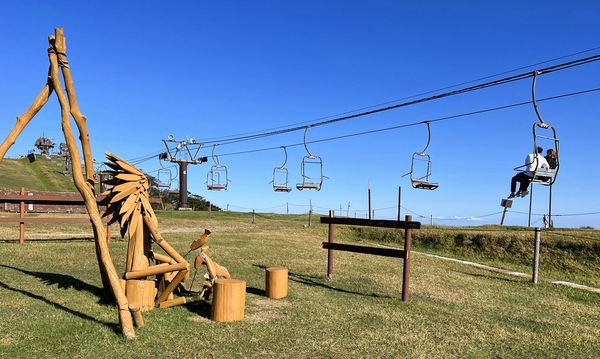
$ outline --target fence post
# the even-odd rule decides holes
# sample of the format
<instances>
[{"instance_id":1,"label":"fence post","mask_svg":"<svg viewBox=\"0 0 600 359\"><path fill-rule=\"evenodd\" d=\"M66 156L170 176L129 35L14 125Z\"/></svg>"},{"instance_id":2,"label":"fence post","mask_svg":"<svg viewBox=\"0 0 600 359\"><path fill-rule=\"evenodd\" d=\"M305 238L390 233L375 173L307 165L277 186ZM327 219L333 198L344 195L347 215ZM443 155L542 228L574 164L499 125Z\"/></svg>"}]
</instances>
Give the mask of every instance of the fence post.
<instances>
[{"instance_id":1,"label":"fence post","mask_svg":"<svg viewBox=\"0 0 600 359\"><path fill-rule=\"evenodd\" d=\"M541 235L539 226L538 228L537 226L534 231L534 248L533 267L532 282L537 285L538 281L539 263L540 243Z\"/></svg>"},{"instance_id":2,"label":"fence post","mask_svg":"<svg viewBox=\"0 0 600 359\"><path fill-rule=\"evenodd\" d=\"M329 280L332 276L333 266L333 250L329 249L328 248L327 263L327 277ZM328 226L328 242L333 244L334 240L334 224L330 223ZM334 211L330 209L329 214L330 218L334 217Z\"/></svg>"},{"instance_id":3,"label":"fence post","mask_svg":"<svg viewBox=\"0 0 600 359\"><path fill-rule=\"evenodd\" d=\"M255 224L256 214L255 215L255 211L253 208L252 213L252 224Z\"/></svg>"},{"instance_id":4,"label":"fence post","mask_svg":"<svg viewBox=\"0 0 600 359\"><path fill-rule=\"evenodd\" d=\"M210 201L208 204L209 205L208 208L208 219L212 219L211 218L212 205Z\"/></svg>"},{"instance_id":5,"label":"fence post","mask_svg":"<svg viewBox=\"0 0 600 359\"><path fill-rule=\"evenodd\" d=\"M312 221L311 219L312 215L312 201L310 200L308 219L308 227L311 227Z\"/></svg>"},{"instance_id":6,"label":"fence post","mask_svg":"<svg viewBox=\"0 0 600 359\"><path fill-rule=\"evenodd\" d=\"M410 253L412 237L412 230L409 228L405 228L404 243L405 256L403 266L402 296L402 302L408 302L409 294L409 289L410 267ZM405 222L412 222L412 216L410 215L405 215Z\"/></svg>"},{"instance_id":7,"label":"fence post","mask_svg":"<svg viewBox=\"0 0 600 359\"><path fill-rule=\"evenodd\" d=\"M22 220L19 224L19 244L24 244L25 238L24 233L25 235L25 224ZM19 218L23 220L25 213L25 202L21 200L19 210ZM24 196L25 194L25 188L21 186L20 195Z\"/></svg>"}]
</instances>

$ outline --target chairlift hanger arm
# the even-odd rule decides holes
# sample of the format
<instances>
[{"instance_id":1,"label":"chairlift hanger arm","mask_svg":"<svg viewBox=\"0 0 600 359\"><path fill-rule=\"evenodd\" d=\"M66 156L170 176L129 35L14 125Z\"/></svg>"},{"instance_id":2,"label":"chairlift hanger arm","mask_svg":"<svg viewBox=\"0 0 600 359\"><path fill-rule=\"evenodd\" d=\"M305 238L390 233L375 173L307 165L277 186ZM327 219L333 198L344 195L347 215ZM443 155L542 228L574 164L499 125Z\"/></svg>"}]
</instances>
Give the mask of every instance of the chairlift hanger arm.
<instances>
[{"instance_id":1,"label":"chairlift hanger arm","mask_svg":"<svg viewBox=\"0 0 600 359\"><path fill-rule=\"evenodd\" d=\"M424 121L424 122L427 126L427 132L428 136L427 143L424 149L420 152L417 154L424 155L430 144L431 137L430 122L431 121Z\"/></svg>"}]
</instances>

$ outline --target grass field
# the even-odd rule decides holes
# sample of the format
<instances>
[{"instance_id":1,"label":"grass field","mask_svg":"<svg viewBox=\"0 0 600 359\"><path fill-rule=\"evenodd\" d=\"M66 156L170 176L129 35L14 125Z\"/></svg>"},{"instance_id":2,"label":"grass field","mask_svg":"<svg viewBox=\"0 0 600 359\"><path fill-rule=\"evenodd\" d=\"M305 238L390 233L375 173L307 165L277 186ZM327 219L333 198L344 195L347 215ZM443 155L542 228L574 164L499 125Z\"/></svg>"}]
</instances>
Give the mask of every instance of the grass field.
<instances>
[{"instance_id":1,"label":"grass field","mask_svg":"<svg viewBox=\"0 0 600 359\"><path fill-rule=\"evenodd\" d=\"M0 190L10 190L17 191L22 187L32 191L76 192L71 175L62 174L65 167L64 158L54 157L47 159L42 156L36 156L36 161L30 163L27 158L13 159L3 159L0 163L0 172L2 175Z\"/></svg>"},{"instance_id":2,"label":"grass field","mask_svg":"<svg viewBox=\"0 0 600 359\"><path fill-rule=\"evenodd\" d=\"M0 357L144 358L153 356L185 358L202 357L229 358L327 358L350 357L388 358L401 357L522 357L591 358L600 353L600 295L545 283L535 286L525 279L493 273L413 253L410 302L404 305L400 300L401 262L395 259L340 252L335 253L334 278L325 279L326 253L319 244L326 239L326 227L313 221L313 226L305 229L306 216L259 215L255 225L248 214L214 213L210 221L204 213L167 213L159 213L163 235L179 251L185 253L190 243L207 227L213 231L209 244L212 258L228 268L234 277L246 280L248 289L245 321L227 324L209 321L210 303L199 303L144 313L145 326L137 331L137 341L127 341L121 338L116 327L116 310L106 299L102 290L89 225L28 227L27 238L61 238L54 240L29 240L22 247L16 244L17 232L14 224L0 226L0 311ZM264 295L264 268L268 266L287 266L290 272L289 296L281 300L269 300ZM109 247L119 271L123 270L127 242L114 239ZM351 240L357 233L350 230L339 233L340 240ZM416 250L429 250L426 241L415 239ZM438 251L457 252L449 247L428 246ZM506 261L507 266L521 266L518 261ZM479 257L485 260L491 255L485 254ZM595 275L591 272L579 276Z\"/></svg>"}]
</instances>

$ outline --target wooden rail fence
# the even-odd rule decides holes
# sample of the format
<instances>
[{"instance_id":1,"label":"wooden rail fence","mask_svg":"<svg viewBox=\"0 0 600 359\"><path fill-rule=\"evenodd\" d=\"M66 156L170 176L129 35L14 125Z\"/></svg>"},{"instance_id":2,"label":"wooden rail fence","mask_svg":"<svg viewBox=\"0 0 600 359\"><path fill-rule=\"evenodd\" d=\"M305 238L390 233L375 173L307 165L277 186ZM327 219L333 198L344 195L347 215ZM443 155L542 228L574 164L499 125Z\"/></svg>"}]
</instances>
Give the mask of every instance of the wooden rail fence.
<instances>
[{"instance_id":1,"label":"wooden rail fence","mask_svg":"<svg viewBox=\"0 0 600 359\"><path fill-rule=\"evenodd\" d=\"M68 193L42 194L34 192L26 192L25 188L21 188L20 194L0 194L0 203L19 203L19 217L0 217L0 223L19 223L19 243L22 244L25 242L25 223L90 223L90 219L86 217L26 217L27 209L28 204L65 205L84 205L84 201L79 193ZM160 198L151 198L150 203L161 203ZM107 226L107 240L110 241L111 234L110 230L110 226ZM96 196L97 202L103 200L104 196ZM103 219L104 224L108 222L108 219Z\"/></svg>"},{"instance_id":2,"label":"wooden rail fence","mask_svg":"<svg viewBox=\"0 0 600 359\"><path fill-rule=\"evenodd\" d=\"M409 294L410 260L410 250L412 238L412 229L420 229L421 222L412 221L412 216L406 216L405 221L361 219L353 218L334 217L334 211L329 211L329 216L320 218L321 223L328 224L328 241L322 243L323 248L328 250L327 275L330 279L333 271L333 251L335 250L399 258L403 259L402 300L407 303ZM335 229L335 225L372 226L370 227L389 228L404 229L404 249L400 249L355 245L339 243L334 243Z\"/></svg>"}]
</instances>

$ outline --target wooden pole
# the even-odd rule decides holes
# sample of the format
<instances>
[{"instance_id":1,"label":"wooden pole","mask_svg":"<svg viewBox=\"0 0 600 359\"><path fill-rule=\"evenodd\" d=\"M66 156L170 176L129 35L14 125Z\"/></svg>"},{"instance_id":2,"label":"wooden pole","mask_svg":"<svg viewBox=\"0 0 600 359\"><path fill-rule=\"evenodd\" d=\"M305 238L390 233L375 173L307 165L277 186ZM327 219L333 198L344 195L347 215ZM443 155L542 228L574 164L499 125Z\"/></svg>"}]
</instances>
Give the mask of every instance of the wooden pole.
<instances>
[{"instance_id":1,"label":"wooden pole","mask_svg":"<svg viewBox=\"0 0 600 359\"><path fill-rule=\"evenodd\" d=\"M24 244L25 240L25 224L22 220L19 224L19 244ZM19 208L19 218L22 219L25 217L25 202L21 200ZM25 188L21 186L20 195L25 195Z\"/></svg>"},{"instance_id":2,"label":"wooden pole","mask_svg":"<svg viewBox=\"0 0 600 359\"><path fill-rule=\"evenodd\" d=\"M55 31L56 36L49 36L50 49L49 54L51 84L58 98L60 106L63 132L71 157L72 175L76 187L84 199L85 205L93 225L96 249L101 275L106 290L107 283L114 294L117 304L122 334L129 339L135 338L135 333L132 317L125 294L121 287L119 277L112 261L105 238L106 234L99 212L95 196L93 191L83 177L79 152L70 123L70 110L68 102L61 85L59 74L59 64L56 52L61 52L62 66L66 61L66 45L62 29L58 28Z\"/></svg>"},{"instance_id":3,"label":"wooden pole","mask_svg":"<svg viewBox=\"0 0 600 359\"><path fill-rule=\"evenodd\" d=\"M125 279L137 279L159 274L163 274L169 272L184 270L188 270L188 264L186 263L171 264L173 265L165 264L161 264L150 267L146 269L134 271L126 272L125 275Z\"/></svg>"},{"instance_id":4,"label":"wooden pole","mask_svg":"<svg viewBox=\"0 0 600 359\"><path fill-rule=\"evenodd\" d=\"M328 248L327 261L327 277L330 278L332 277L333 267L333 250L329 249ZM328 242L333 244L335 235L334 230L334 224L329 223L328 228ZM334 217L334 211L330 210L329 212L329 216L330 218Z\"/></svg>"},{"instance_id":5,"label":"wooden pole","mask_svg":"<svg viewBox=\"0 0 600 359\"><path fill-rule=\"evenodd\" d=\"M412 238L412 230L409 228L405 229L404 243L405 257L403 265L403 271L402 294L402 302L408 302L409 296L409 290L410 268L410 250ZM405 221L408 222L412 221L412 215L405 215Z\"/></svg>"},{"instance_id":6,"label":"wooden pole","mask_svg":"<svg viewBox=\"0 0 600 359\"><path fill-rule=\"evenodd\" d=\"M311 227L312 221L312 200L309 201L309 205L308 222L308 227Z\"/></svg>"},{"instance_id":7,"label":"wooden pole","mask_svg":"<svg viewBox=\"0 0 600 359\"><path fill-rule=\"evenodd\" d=\"M368 195L368 219L372 219L372 215L371 200L371 189L370 182L369 180Z\"/></svg>"},{"instance_id":8,"label":"wooden pole","mask_svg":"<svg viewBox=\"0 0 600 359\"><path fill-rule=\"evenodd\" d=\"M256 214L254 208L252 211L252 224L255 224L256 222Z\"/></svg>"},{"instance_id":9,"label":"wooden pole","mask_svg":"<svg viewBox=\"0 0 600 359\"><path fill-rule=\"evenodd\" d=\"M212 205L209 201L208 212L208 219L212 219L211 218Z\"/></svg>"},{"instance_id":10,"label":"wooden pole","mask_svg":"<svg viewBox=\"0 0 600 359\"><path fill-rule=\"evenodd\" d=\"M156 300L156 303L159 304L167 299L169 296L175 289L179 284L185 277L188 271L184 270L179 272L178 273L175 277L169 284Z\"/></svg>"},{"instance_id":11,"label":"wooden pole","mask_svg":"<svg viewBox=\"0 0 600 359\"><path fill-rule=\"evenodd\" d=\"M539 262L541 234L540 229L539 227L536 227L534 231L534 248L533 265L532 282L535 284L539 283L538 282Z\"/></svg>"}]
</instances>

